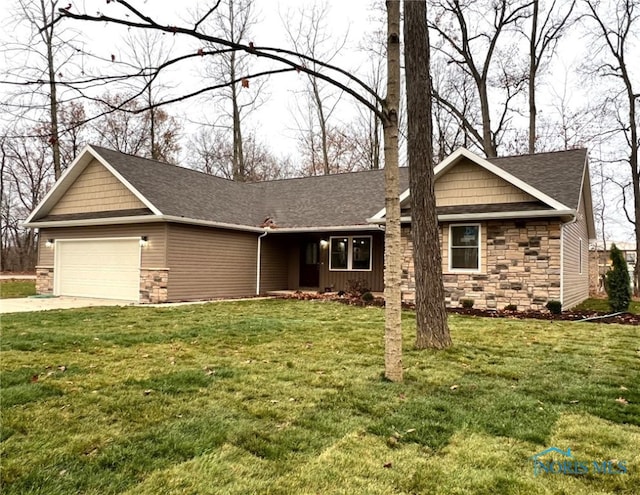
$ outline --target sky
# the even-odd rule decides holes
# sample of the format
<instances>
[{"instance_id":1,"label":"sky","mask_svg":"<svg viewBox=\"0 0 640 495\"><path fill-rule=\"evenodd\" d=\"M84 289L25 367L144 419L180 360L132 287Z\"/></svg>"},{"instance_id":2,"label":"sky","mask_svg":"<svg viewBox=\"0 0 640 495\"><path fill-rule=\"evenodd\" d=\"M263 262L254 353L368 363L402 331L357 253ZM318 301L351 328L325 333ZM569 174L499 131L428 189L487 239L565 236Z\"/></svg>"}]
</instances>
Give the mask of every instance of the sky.
<instances>
[{"instance_id":1,"label":"sky","mask_svg":"<svg viewBox=\"0 0 640 495\"><path fill-rule=\"evenodd\" d=\"M255 130L261 141L268 144L277 155L290 154L295 158L297 144L296 140L295 105L305 81L305 75L289 73L271 77L266 86L264 102L247 124ZM370 0L324 0L328 5L328 24L334 37L341 38L348 32L346 44L334 61L336 65L356 70L365 64L367 56L359 48L365 34L378 26L371 20L375 14L372 9L377 2ZM590 97L581 88L573 74L577 62L588 48L579 33L575 32L561 44L558 60L554 63L545 79L539 99L542 112L552 111L544 105L552 100L551 87L556 93L568 89L568 97L570 105L577 105ZM313 0L253 0L257 22L253 29L253 41L256 45L289 46L281 19L289 11L308 7L313 4ZM94 23L75 24L83 36L90 39L88 46L89 50L107 60L114 54L119 60L125 57L122 39L128 32L125 28ZM133 0L143 13L150 12L160 23L175 24L190 24L179 20L189 21L199 2L195 0ZM197 99L166 109L184 120L185 135L193 134L198 126L197 122L210 121L216 117L213 105L202 99ZM195 88L199 77L198 70L191 67L169 75L170 88L165 91L165 97L178 94L191 87ZM631 236L631 228L617 211L610 221L612 236L625 240ZM337 118L347 122L353 117L355 111L348 95L341 99ZM106 4L105 0L77 0L78 10L86 5L93 10L95 4L106 13L116 12L119 7ZM174 49L178 53L193 50L192 45L184 45L176 36ZM0 38L13 37L17 34L5 31Z\"/></svg>"},{"instance_id":2,"label":"sky","mask_svg":"<svg viewBox=\"0 0 640 495\"><path fill-rule=\"evenodd\" d=\"M262 92L264 103L245 122L250 131L255 129L261 141L274 147L277 156L297 147L296 133L295 108L306 79L304 75L291 73L270 77ZM346 42L332 63L352 70L366 62L359 47L366 32L372 29L372 9L377 2L369 0L324 0L328 6L326 22L332 32L342 39L346 34ZM253 0L256 23L252 28L252 40L256 45L282 47L290 47L283 25L283 17L314 4L313 0ZM125 43L121 39L127 36L126 28L107 24L81 23L74 26L80 26L83 36L90 38L89 49L106 61L114 54L118 61L127 58ZM207 3L200 0L181 0L176 8L176 1L162 0L143 0L135 2L143 13L150 12L159 23L189 25L198 6ZM169 112L183 119L186 135L193 133L199 122L212 122L216 117L207 96L169 107ZM163 90L163 97L168 98L179 95L187 88L197 89L202 79L200 67L191 65L176 72L167 72L167 88ZM177 36L169 41L174 53L191 53L194 41ZM349 97L342 97L337 118L347 121L356 113ZM120 8L99 3L105 14L116 14Z\"/></svg>"}]
</instances>

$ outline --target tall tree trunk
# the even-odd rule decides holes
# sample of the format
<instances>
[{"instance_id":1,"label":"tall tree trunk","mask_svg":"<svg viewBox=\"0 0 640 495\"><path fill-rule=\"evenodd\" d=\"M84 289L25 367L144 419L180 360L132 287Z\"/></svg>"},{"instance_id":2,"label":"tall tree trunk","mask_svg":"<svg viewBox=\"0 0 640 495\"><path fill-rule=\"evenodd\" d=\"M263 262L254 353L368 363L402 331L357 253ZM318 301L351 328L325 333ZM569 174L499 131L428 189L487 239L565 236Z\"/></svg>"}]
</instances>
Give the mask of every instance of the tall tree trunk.
<instances>
[{"instance_id":1,"label":"tall tree trunk","mask_svg":"<svg viewBox=\"0 0 640 495\"><path fill-rule=\"evenodd\" d=\"M45 0L41 0L41 7L43 26L42 36L45 42L47 52L48 78L50 92L49 97L50 106L49 110L51 123L50 130L49 142L52 148L54 171L54 176L56 180L61 176L60 135L59 137L58 120L57 83L55 70L53 49L54 23L49 21L57 15L55 9L57 2L51 2L51 11L50 20L47 14L47 8L45 4Z\"/></svg>"},{"instance_id":2,"label":"tall tree trunk","mask_svg":"<svg viewBox=\"0 0 640 495\"><path fill-rule=\"evenodd\" d=\"M529 143L528 150L530 154L535 154L536 134L536 125L537 113L535 97L536 71L537 73L536 60L536 45L538 25L539 5L539 0L532 0L533 6L532 28L530 37L529 56L528 92L529 96Z\"/></svg>"},{"instance_id":3,"label":"tall tree trunk","mask_svg":"<svg viewBox=\"0 0 640 495\"><path fill-rule=\"evenodd\" d=\"M385 102L383 127L385 166L385 204L386 210L384 290L385 300L385 377L392 381L403 381L402 356L401 297L401 231L400 220L398 152L398 112L400 100L400 0L387 0L387 91Z\"/></svg>"},{"instance_id":4,"label":"tall tree trunk","mask_svg":"<svg viewBox=\"0 0 640 495\"><path fill-rule=\"evenodd\" d=\"M153 103L153 100L151 82L147 89L147 104L150 108L149 113L150 123L149 121L150 137L150 144L151 158L155 160L159 160L160 158L158 151L158 146L156 140L156 134L155 123L156 115L155 108L152 107Z\"/></svg>"},{"instance_id":5,"label":"tall tree trunk","mask_svg":"<svg viewBox=\"0 0 640 495\"><path fill-rule=\"evenodd\" d=\"M480 102L482 122L483 151L488 158L497 157L497 151L493 139L491 125L490 106L486 79L482 79L478 81L478 89Z\"/></svg>"},{"instance_id":6,"label":"tall tree trunk","mask_svg":"<svg viewBox=\"0 0 640 495\"><path fill-rule=\"evenodd\" d=\"M313 95L315 102L320 130L322 159L323 161L323 174L328 175L331 173L328 154L328 147L327 124L325 115L323 102L321 97L317 79L311 77L311 82L313 91Z\"/></svg>"},{"instance_id":7,"label":"tall tree trunk","mask_svg":"<svg viewBox=\"0 0 640 495\"><path fill-rule=\"evenodd\" d=\"M430 66L430 48L427 25L427 8L425 0L404 0L404 35L408 136L407 145L410 179L413 253L416 285L416 347L420 349L429 348L443 349L452 345L448 327L443 285L441 253L434 187L432 132L432 112Z\"/></svg>"},{"instance_id":8,"label":"tall tree trunk","mask_svg":"<svg viewBox=\"0 0 640 495\"><path fill-rule=\"evenodd\" d=\"M232 174L233 180L240 181L246 181L246 173L244 165L243 145L241 127L241 119L237 83L231 83L231 90L232 114L232 121L233 131L232 129L233 143ZM230 78L233 82L236 77L236 53L232 51L230 61ZM233 15L232 10L230 15ZM233 24L233 16L232 19L232 26Z\"/></svg>"},{"instance_id":9,"label":"tall tree trunk","mask_svg":"<svg viewBox=\"0 0 640 495\"><path fill-rule=\"evenodd\" d=\"M630 161L633 193L634 197L634 223L636 250L636 261L634 269L633 281L634 295L640 297L640 181L639 148L639 140L636 116L637 107L636 102L637 94L635 98L628 74L625 69L626 80L625 80L629 103L630 141L631 146L630 155Z\"/></svg>"}]
</instances>

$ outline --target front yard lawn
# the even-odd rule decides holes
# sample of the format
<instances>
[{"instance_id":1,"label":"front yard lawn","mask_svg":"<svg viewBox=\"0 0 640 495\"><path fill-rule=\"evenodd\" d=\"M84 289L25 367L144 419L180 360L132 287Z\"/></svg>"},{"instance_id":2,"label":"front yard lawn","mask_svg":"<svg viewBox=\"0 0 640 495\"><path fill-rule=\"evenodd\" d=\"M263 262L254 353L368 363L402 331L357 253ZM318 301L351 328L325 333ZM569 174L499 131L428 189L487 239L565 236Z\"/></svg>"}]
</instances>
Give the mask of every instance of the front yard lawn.
<instances>
[{"instance_id":1,"label":"front yard lawn","mask_svg":"<svg viewBox=\"0 0 640 495\"><path fill-rule=\"evenodd\" d=\"M608 299L590 298L585 301L576 307L575 309L584 310L588 310L604 312L610 313L611 311L609 305ZM628 312L635 314L640 314L640 300L632 300L629 307Z\"/></svg>"},{"instance_id":2,"label":"front yard lawn","mask_svg":"<svg viewBox=\"0 0 640 495\"><path fill-rule=\"evenodd\" d=\"M450 316L454 348L443 352L415 351L413 313L404 313L406 383L394 384L383 381L383 311L379 308L357 308L331 302L270 300L220 303L166 308L100 308L6 315L2 317L1 356L1 483L3 494L170 494L331 494L551 494L636 493L640 482L640 329L630 326ZM535 477L532 456L550 447L572 450L571 462L587 464L589 473L572 475L540 473ZM544 460L568 460L551 453Z\"/></svg>"},{"instance_id":3,"label":"front yard lawn","mask_svg":"<svg viewBox=\"0 0 640 495\"><path fill-rule=\"evenodd\" d=\"M31 280L2 280L0 283L0 299L29 297L27 296L36 295L35 281Z\"/></svg>"}]
</instances>

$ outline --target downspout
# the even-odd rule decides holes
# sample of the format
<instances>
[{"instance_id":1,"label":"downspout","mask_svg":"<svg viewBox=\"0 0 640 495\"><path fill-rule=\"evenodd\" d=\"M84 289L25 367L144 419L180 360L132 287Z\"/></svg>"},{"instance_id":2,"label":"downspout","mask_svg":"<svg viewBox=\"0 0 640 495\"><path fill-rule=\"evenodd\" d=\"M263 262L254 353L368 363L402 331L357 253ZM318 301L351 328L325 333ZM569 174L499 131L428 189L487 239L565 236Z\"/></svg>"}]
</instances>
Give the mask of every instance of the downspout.
<instances>
[{"instance_id":1,"label":"downspout","mask_svg":"<svg viewBox=\"0 0 640 495\"><path fill-rule=\"evenodd\" d=\"M261 243L262 239L268 235L268 231L265 230L257 239L257 260L256 283L256 295L258 296L260 295L261 261Z\"/></svg>"},{"instance_id":2,"label":"downspout","mask_svg":"<svg viewBox=\"0 0 640 495\"><path fill-rule=\"evenodd\" d=\"M564 304L564 263L565 239L564 228L565 224L561 222L561 234L560 257L560 298L561 308Z\"/></svg>"}]
</instances>

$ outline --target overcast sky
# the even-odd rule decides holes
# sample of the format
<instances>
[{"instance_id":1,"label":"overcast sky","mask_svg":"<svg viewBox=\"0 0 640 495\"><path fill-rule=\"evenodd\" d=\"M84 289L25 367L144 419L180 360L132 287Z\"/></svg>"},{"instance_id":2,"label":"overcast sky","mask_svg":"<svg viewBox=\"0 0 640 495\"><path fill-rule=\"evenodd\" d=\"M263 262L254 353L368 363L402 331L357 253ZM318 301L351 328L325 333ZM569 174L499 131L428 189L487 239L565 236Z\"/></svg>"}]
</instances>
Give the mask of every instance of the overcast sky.
<instances>
[{"instance_id":1,"label":"overcast sky","mask_svg":"<svg viewBox=\"0 0 640 495\"><path fill-rule=\"evenodd\" d=\"M248 124L249 128L256 130L259 140L270 145L276 154L289 154L296 157L295 124L292 114L298 94L304 85L305 75L289 73L270 78L267 85L265 102ZM347 42L334 63L351 71L356 71L363 67L367 56L359 49L364 35L378 27L372 20L375 14L372 9L383 2L368 0L324 0L329 6L328 23L334 36L340 39L348 32ZM576 29L571 36L560 43L559 56L542 82L539 104L542 113L552 111L544 106L551 101L553 93L568 92L569 104L576 104L589 99L589 94L584 92L575 74L575 66L589 48ZM314 0L254 0L257 23L253 29L253 42L257 45L281 46L289 47L281 18L289 11L311 6ZM121 38L126 34L126 30L117 26L92 23L75 23L83 36L92 39L88 50L107 60L114 53L120 60L123 56L124 45ZM170 24L188 24L198 3L208 3L195 0L137 0L137 4L142 12L150 14L160 22ZM169 112L185 119L185 134L193 133L194 125L189 123L212 119L212 105L204 104L202 98L183 105L166 108ZM198 70L192 67L170 76L173 89L166 90L168 95L177 94L189 87L196 87ZM625 239L631 236L631 228L618 212L610 224L615 237ZM79 11L83 7L101 9L107 14L115 13L121 7L106 4L105 0L84 0L77 3ZM355 113L349 97L344 96L341 101L338 117L347 123ZM0 35L0 39L14 38L19 34L6 31ZM187 45L175 45L176 53L185 52ZM187 40L190 45L188 49L192 50L193 40Z\"/></svg>"}]
</instances>

